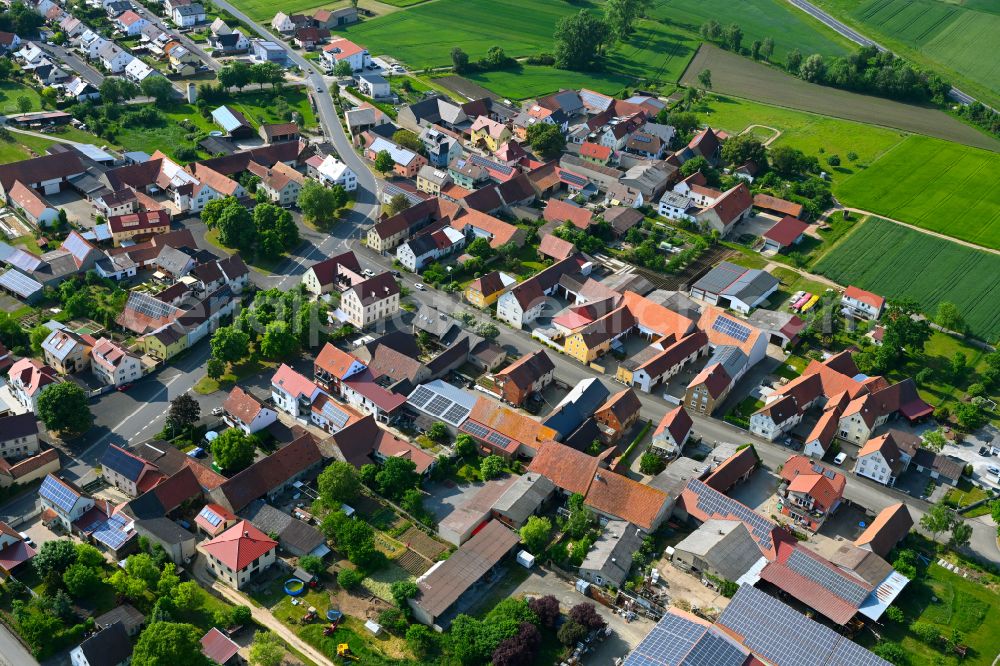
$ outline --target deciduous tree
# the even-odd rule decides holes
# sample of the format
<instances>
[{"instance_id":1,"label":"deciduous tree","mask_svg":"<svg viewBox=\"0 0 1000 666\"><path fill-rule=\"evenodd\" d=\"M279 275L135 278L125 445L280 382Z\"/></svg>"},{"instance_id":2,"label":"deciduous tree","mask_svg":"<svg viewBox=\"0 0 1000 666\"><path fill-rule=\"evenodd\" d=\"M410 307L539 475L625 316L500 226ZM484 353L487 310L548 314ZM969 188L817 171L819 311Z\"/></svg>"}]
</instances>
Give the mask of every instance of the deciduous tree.
<instances>
[{"instance_id":1,"label":"deciduous tree","mask_svg":"<svg viewBox=\"0 0 1000 666\"><path fill-rule=\"evenodd\" d=\"M174 430L181 431L191 426L199 420L200 416L200 405L197 400L192 397L187 393L183 393L175 398L171 401L167 419L168 426Z\"/></svg>"},{"instance_id":2,"label":"deciduous tree","mask_svg":"<svg viewBox=\"0 0 1000 666\"><path fill-rule=\"evenodd\" d=\"M519 532L521 539L527 550L535 554L539 554L544 550L550 539L552 526L551 522L548 518L536 516L530 516L524 526L522 526Z\"/></svg>"},{"instance_id":3,"label":"deciduous tree","mask_svg":"<svg viewBox=\"0 0 1000 666\"><path fill-rule=\"evenodd\" d=\"M536 123L528 128L527 133L527 139L532 148L538 155L544 159L550 159L559 155L563 150L565 146L565 139L559 127L555 125L546 123Z\"/></svg>"},{"instance_id":4,"label":"deciduous tree","mask_svg":"<svg viewBox=\"0 0 1000 666\"><path fill-rule=\"evenodd\" d=\"M352 464L341 461L334 461L323 470L317 477L317 485L320 497L326 506L332 508L339 508L341 504L351 501L359 495L361 487L357 472Z\"/></svg>"},{"instance_id":5,"label":"deciduous tree","mask_svg":"<svg viewBox=\"0 0 1000 666\"><path fill-rule=\"evenodd\" d=\"M211 449L214 461L219 467L231 473L239 472L249 466L253 461L255 450L255 444L242 430L235 428L230 428L219 435L211 444Z\"/></svg>"},{"instance_id":6,"label":"deciduous tree","mask_svg":"<svg viewBox=\"0 0 1000 666\"><path fill-rule=\"evenodd\" d=\"M135 645L132 655L131 666L168 666L172 665L197 666L209 666L210 660L203 654L200 639L203 632L189 624L166 622L155 622L142 631Z\"/></svg>"},{"instance_id":7,"label":"deciduous tree","mask_svg":"<svg viewBox=\"0 0 1000 666\"><path fill-rule=\"evenodd\" d=\"M392 170L395 164L391 154L386 150L382 150L377 153L374 162L375 168L381 173L385 174Z\"/></svg>"},{"instance_id":8,"label":"deciduous tree","mask_svg":"<svg viewBox=\"0 0 1000 666\"><path fill-rule=\"evenodd\" d=\"M325 187L316 181L310 179L305 183L300 192L297 202L306 220L315 224L326 224L336 218L338 211L346 205L348 197L346 190L341 186L337 185L329 188Z\"/></svg>"},{"instance_id":9,"label":"deciduous tree","mask_svg":"<svg viewBox=\"0 0 1000 666\"><path fill-rule=\"evenodd\" d=\"M86 394L80 386L73 382L62 382L45 388L38 397L38 416L49 430L56 431L69 435L81 434L90 428L93 422L93 417Z\"/></svg>"},{"instance_id":10,"label":"deciduous tree","mask_svg":"<svg viewBox=\"0 0 1000 666\"><path fill-rule=\"evenodd\" d=\"M608 32L605 22L599 17L585 9L574 15L565 16L557 22L554 37L554 57L557 68L583 71L598 69L597 64L603 53L603 48Z\"/></svg>"},{"instance_id":11,"label":"deciduous tree","mask_svg":"<svg viewBox=\"0 0 1000 666\"><path fill-rule=\"evenodd\" d=\"M253 666L280 666L284 659L285 648L280 638L275 634L269 631L263 630L258 630L255 634L249 650L250 661Z\"/></svg>"},{"instance_id":12,"label":"deciduous tree","mask_svg":"<svg viewBox=\"0 0 1000 666\"><path fill-rule=\"evenodd\" d=\"M484 458L480 464L480 472L483 480L489 480L497 478L503 474L504 468L504 461L499 455L491 455Z\"/></svg>"}]
</instances>

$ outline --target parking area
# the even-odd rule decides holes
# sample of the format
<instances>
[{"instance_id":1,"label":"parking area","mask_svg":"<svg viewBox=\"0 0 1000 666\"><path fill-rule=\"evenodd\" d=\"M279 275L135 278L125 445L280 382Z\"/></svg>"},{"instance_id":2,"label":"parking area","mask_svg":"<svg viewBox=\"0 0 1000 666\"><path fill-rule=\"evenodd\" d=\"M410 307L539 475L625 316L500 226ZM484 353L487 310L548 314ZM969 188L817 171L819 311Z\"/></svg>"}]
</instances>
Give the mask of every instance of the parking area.
<instances>
[{"instance_id":1,"label":"parking area","mask_svg":"<svg viewBox=\"0 0 1000 666\"><path fill-rule=\"evenodd\" d=\"M52 204L65 210L69 221L87 227L93 227L96 221L96 213L92 204L73 190L64 190L54 195L48 195L47 200Z\"/></svg>"},{"instance_id":2,"label":"parking area","mask_svg":"<svg viewBox=\"0 0 1000 666\"><path fill-rule=\"evenodd\" d=\"M772 499L781 482L781 478L764 468L760 468L752 474L748 480L735 486L727 492L730 497L751 508L764 510L769 507L769 503ZM769 511L764 514L769 515Z\"/></svg>"}]
</instances>

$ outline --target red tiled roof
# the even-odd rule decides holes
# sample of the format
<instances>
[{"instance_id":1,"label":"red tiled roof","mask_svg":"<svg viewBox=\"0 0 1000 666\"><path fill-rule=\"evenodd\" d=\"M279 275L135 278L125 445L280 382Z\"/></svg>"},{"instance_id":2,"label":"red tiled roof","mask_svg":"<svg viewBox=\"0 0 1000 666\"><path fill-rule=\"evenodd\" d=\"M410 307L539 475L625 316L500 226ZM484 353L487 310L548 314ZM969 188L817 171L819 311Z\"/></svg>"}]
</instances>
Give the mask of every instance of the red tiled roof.
<instances>
[{"instance_id":1,"label":"red tiled roof","mask_svg":"<svg viewBox=\"0 0 1000 666\"><path fill-rule=\"evenodd\" d=\"M590 142L584 142L580 148L580 156L589 157L605 161L610 158L612 151L610 147Z\"/></svg>"},{"instance_id":2,"label":"red tiled roof","mask_svg":"<svg viewBox=\"0 0 1000 666\"><path fill-rule=\"evenodd\" d=\"M907 508L904 503L897 503L887 507L881 511L862 534L855 540L854 545L860 547L867 545L873 552L882 557L887 557L889 553L895 546L910 530L914 524Z\"/></svg>"},{"instance_id":3,"label":"red tiled roof","mask_svg":"<svg viewBox=\"0 0 1000 666\"><path fill-rule=\"evenodd\" d=\"M705 368L690 382L689 386L697 386L703 383L711 396L715 399L720 395L729 387L731 380L728 374L719 362Z\"/></svg>"},{"instance_id":4,"label":"red tiled roof","mask_svg":"<svg viewBox=\"0 0 1000 666\"><path fill-rule=\"evenodd\" d=\"M214 626L210 631L201 638L202 652L208 659L217 664L224 664L238 653L239 646L226 635Z\"/></svg>"},{"instance_id":5,"label":"red tiled roof","mask_svg":"<svg viewBox=\"0 0 1000 666\"><path fill-rule=\"evenodd\" d=\"M775 211L791 217L796 218L802 215L803 205L799 204L765 194L759 193L753 196L753 205L759 208Z\"/></svg>"},{"instance_id":6,"label":"red tiled roof","mask_svg":"<svg viewBox=\"0 0 1000 666\"><path fill-rule=\"evenodd\" d=\"M624 519L646 530L653 529L657 518L669 498L665 492L616 473L605 470L600 470L595 473L585 498L585 505L603 513Z\"/></svg>"},{"instance_id":7,"label":"red tiled roof","mask_svg":"<svg viewBox=\"0 0 1000 666\"><path fill-rule=\"evenodd\" d=\"M862 302L875 308L880 309L884 306L885 299L877 294L852 286L848 286L845 291L844 296Z\"/></svg>"},{"instance_id":8,"label":"red tiled roof","mask_svg":"<svg viewBox=\"0 0 1000 666\"><path fill-rule=\"evenodd\" d=\"M201 545L203 549L233 571L239 571L258 558L276 548L277 542L271 539L247 520L242 520L218 536Z\"/></svg>"},{"instance_id":9,"label":"red tiled roof","mask_svg":"<svg viewBox=\"0 0 1000 666\"><path fill-rule=\"evenodd\" d=\"M569 493L577 493L586 496L597 471L599 463L598 459L585 453L563 444L552 441L547 442L538 449L538 453L529 465L528 470L543 475L551 481L558 487Z\"/></svg>"},{"instance_id":10,"label":"red tiled roof","mask_svg":"<svg viewBox=\"0 0 1000 666\"><path fill-rule=\"evenodd\" d=\"M782 466L781 475L782 479L789 483L788 490L792 492L798 492L810 495L824 511L832 508L842 498L844 489L846 485L846 478L843 474L820 465L807 456L801 455L791 455Z\"/></svg>"},{"instance_id":11,"label":"red tiled roof","mask_svg":"<svg viewBox=\"0 0 1000 666\"><path fill-rule=\"evenodd\" d=\"M238 386L232 389L223 406L226 413L236 417L245 424L250 424L263 408L263 406L258 400Z\"/></svg>"},{"instance_id":12,"label":"red tiled roof","mask_svg":"<svg viewBox=\"0 0 1000 666\"><path fill-rule=\"evenodd\" d=\"M36 553L35 549L30 546L18 537L18 541L7 546L0 551L0 570L10 572L20 565L34 557Z\"/></svg>"},{"instance_id":13,"label":"red tiled roof","mask_svg":"<svg viewBox=\"0 0 1000 666\"><path fill-rule=\"evenodd\" d=\"M318 390L315 384L307 378L294 370L286 364L282 364L273 376L271 382L272 386L277 387L296 398L300 396L305 396L312 397L313 393Z\"/></svg>"},{"instance_id":14,"label":"red tiled roof","mask_svg":"<svg viewBox=\"0 0 1000 666\"><path fill-rule=\"evenodd\" d=\"M315 366L335 377L339 378L343 378L354 363L360 362L354 356L347 352L341 350L331 343L327 343L320 352L315 361Z\"/></svg>"},{"instance_id":15,"label":"red tiled roof","mask_svg":"<svg viewBox=\"0 0 1000 666\"><path fill-rule=\"evenodd\" d=\"M770 229L764 233L764 237L777 243L782 247L787 247L791 245L808 229L809 225L796 217L789 216L785 216L776 224Z\"/></svg>"},{"instance_id":16,"label":"red tiled roof","mask_svg":"<svg viewBox=\"0 0 1000 666\"><path fill-rule=\"evenodd\" d=\"M558 261L569 257L575 252L575 248L574 244L558 237L552 234L545 234L542 238L538 248L540 253L551 258Z\"/></svg>"},{"instance_id":17,"label":"red tiled roof","mask_svg":"<svg viewBox=\"0 0 1000 666\"><path fill-rule=\"evenodd\" d=\"M323 51L330 53L338 60L358 54L364 51L365 49L345 38L338 38L331 41L328 45L324 47Z\"/></svg>"},{"instance_id":18,"label":"red tiled roof","mask_svg":"<svg viewBox=\"0 0 1000 666\"><path fill-rule=\"evenodd\" d=\"M550 199L547 204L543 215L545 220L551 222L556 222L560 224L568 220L575 226L580 229L587 229L592 222L593 215L591 211L559 199Z\"/></svg>"}]
</instances>

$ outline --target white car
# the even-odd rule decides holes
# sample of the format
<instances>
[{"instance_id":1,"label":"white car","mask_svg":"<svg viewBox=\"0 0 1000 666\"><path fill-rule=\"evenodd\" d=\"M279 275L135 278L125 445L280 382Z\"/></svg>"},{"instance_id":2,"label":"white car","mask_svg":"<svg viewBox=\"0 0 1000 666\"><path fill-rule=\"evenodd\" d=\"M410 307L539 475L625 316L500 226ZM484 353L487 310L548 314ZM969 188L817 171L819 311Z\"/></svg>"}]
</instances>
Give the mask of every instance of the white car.
<instances>
[{"instance_id":1,"label":"white car","mask_svg":"<svg viewBox=\"0 0 1000 666\"><path fill-rule=\"evenodd\" d=\"M987 472L995 476L1000 477L1000 468L999 468L995 466L991 466L987 467Z\"/></svg>"},{"instance_id":2,"label":"white car","mask_svg":"<svg viewBox=\"0 0 1000 666\"><path fill-rule=\"evenodd\" d=\"M838 466L842 464L847 458L847 454L844 452L840 452L835 458L833 462Z\"/></svg>"},{"instance_id":3,"label":"white car","mask_svg":"<svg viewBox=\"0 0 1000 666\"><path fill-rule=\"evenodd\" d=\"M421 283L415 283L414 288L421 291L425 290L425 286Z\"/></svg>"},{"instance_id":4,"label":"white car","mask_svg":"<svg viewBox=\"0 0 1000 666\"><path fill-rule=\"evenodd\" d=\"M218 416L222 414L223 412L223 408L219 407L215 407L217 408L212 409L211 414L214 416Z\"/></svg>"},{"instance_id":5,"label":"white car","mask_svg":"<svg viewBox=\"0 0 1000 666\"><path fill-rule=\"evenodd\" d=\"M362 274L366 277L372 277L376 274L370 269L363 269Z\"/></svg>"},{"instance_id":6,"label":"white car","mask_svg":"<svg viewBox=\"0 0 1000 666\"><path fill-rule=\"evenodd\" d=\"M34 547L34 543L30 536L25 532L20 532L19 535L24 542L29 546Z\"/></svg>"}]
</instances>

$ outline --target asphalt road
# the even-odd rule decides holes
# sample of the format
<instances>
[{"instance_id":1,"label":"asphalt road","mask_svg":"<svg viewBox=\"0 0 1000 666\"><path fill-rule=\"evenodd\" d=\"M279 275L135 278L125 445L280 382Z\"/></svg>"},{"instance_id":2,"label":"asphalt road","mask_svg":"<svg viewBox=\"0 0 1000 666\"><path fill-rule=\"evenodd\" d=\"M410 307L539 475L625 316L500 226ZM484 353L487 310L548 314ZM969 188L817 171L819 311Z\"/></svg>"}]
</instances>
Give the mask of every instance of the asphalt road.
<instances>
[{"instance_id":1,"label":"asphalt road","mask_svg":"<svg viewBox=\"0 0 1000 666\"><path fill-rule=\"evenodd\" d=\"M24 647L16 637L7 629L6 625L0 624L0 666L38 666L38 662L34 658Z\"/></svg>"},{"instance_id":2,"label":"asphalt road","mask_svg":"<svg viewBox=\"0 0 1000 666\"><path fill-rule=\"evenodd\" d=\"M190 51L199 57L207 66L216 71L220 69L222 65L185 34L180 32L178 28L172 24L168 25L164 19L140 4L136 4L134 11L152 23L158 28L164 32L177 37L182 44Z\"/></svg>"},{"instance_id":3,"label":"asphalt road","mask_svg":"<svg viewBox=\"0 0 1000 666\"><path fill-rule=\"evenodd\" d=\"M888 51L885 47L864 36L806 0L788 0L792 4L802 10L840 34L854 42L863 46L874 46L881 51ZM949 92L950 97L962 104L971 104L977 100L973 97L953 86Z\"/></svg>"},{"instance_id":4,"label":"asphalt road","mask_svg":"<svg viewBox=\"0 0 1000 666\"><path fill-rule=\"evenodd\" d=\"M49 45L39 39L36 43L52 57L66 64L71 71L79 75L85 80L96 87L100 87L104 79L104 75L86 62L72 50L61 46L53 45Z\"/></svg>"}]
</instances>

